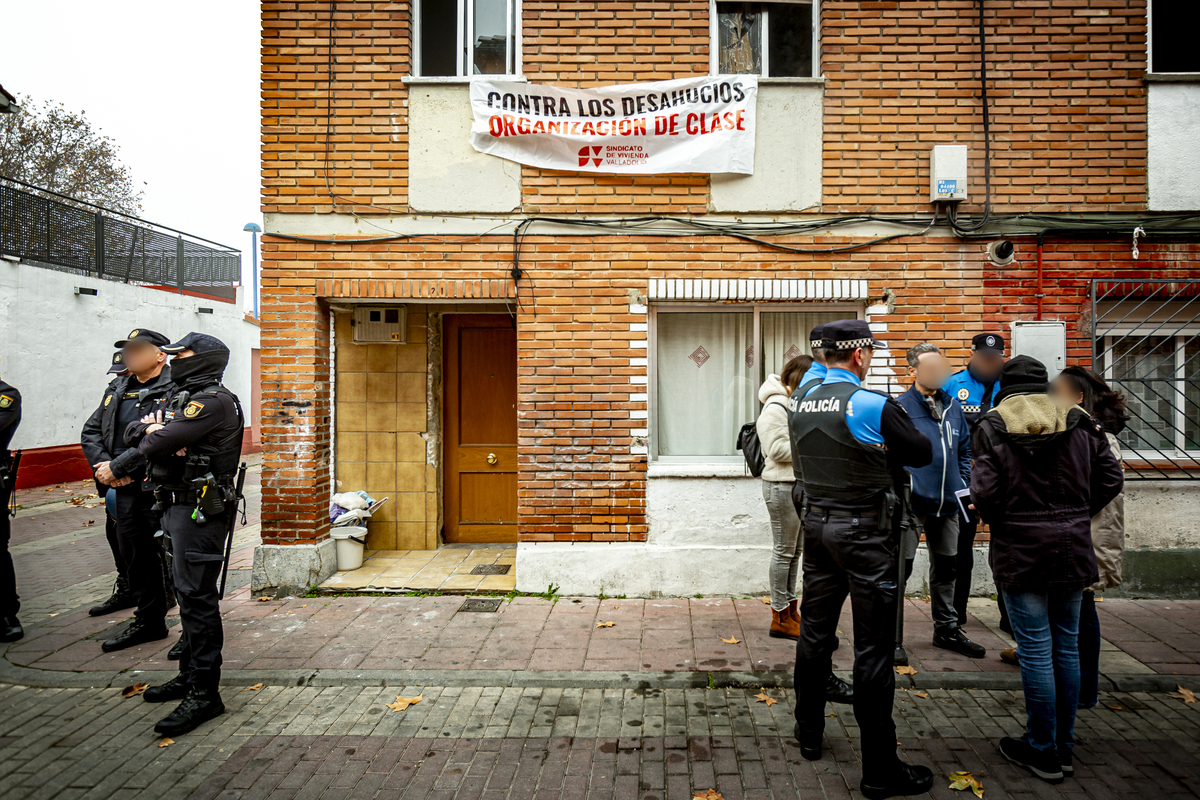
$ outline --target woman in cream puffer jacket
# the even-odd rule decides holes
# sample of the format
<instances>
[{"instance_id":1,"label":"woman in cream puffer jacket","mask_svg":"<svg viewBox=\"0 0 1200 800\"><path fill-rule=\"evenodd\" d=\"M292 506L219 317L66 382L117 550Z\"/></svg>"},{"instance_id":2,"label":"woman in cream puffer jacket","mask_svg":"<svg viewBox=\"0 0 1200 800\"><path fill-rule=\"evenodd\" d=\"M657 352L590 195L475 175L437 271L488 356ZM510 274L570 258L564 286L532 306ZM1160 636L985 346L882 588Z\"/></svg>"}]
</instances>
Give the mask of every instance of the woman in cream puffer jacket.
<instances>
[{"instance_id":1,"label":"woman in cream puffer jacket","mask_svg":"<svg viewBox=\"0 0 1200 800\"><path fill-rule=\"evenodd\" d=\"M811 356L800 356L786 363L780 375L770 374L759 390L759 400L764 405L755 426L765 465L761 476L763 496L770 516L773 541L769 572L772 618L769 635L776 638L798 639L800 626L796 590L802 545L800 520L792 499L792 490L795 480L791 459L791 446L786 403L790 395L811 363Z\"/></svg>"}]
</instances>

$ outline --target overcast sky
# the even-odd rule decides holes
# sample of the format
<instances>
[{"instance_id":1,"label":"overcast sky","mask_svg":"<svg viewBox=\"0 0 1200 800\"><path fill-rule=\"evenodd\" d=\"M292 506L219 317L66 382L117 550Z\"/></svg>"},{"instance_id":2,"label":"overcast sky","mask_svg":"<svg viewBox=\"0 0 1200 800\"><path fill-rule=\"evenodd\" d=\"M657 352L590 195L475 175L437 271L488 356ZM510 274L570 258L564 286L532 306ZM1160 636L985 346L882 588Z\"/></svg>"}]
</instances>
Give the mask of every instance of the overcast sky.
<instances>
[{"instance_id":1,"label":"overcast sky","mask_svg":"<svg viewBox=\"0 0 1200 800\"><path fill-rule=\"evenodd\" d=\"M243 285L250 285L250 234L241 230L247 222L262 222L259 207L259 4L253 0L207 0L203 3L147 2L139 0L54 0L47 2L7 2L0 14L5 35L0 43L0 83L12 94L60 102L70 110L85 112L92 125L118 142L121 157L144 192L143 218L243 250ZM245 307L252 306L247 288Z\"/></svg>"}]
</instances>

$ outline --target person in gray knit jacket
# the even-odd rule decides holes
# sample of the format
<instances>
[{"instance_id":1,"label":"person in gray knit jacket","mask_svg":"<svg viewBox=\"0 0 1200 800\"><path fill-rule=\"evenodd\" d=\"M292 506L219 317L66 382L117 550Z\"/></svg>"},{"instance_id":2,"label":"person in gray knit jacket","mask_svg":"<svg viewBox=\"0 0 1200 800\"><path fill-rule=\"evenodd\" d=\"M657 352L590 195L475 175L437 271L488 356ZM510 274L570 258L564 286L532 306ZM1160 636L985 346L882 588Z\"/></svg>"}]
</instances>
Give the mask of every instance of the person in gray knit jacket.
<instances>
[{"instance_id":1,"label":"person in gray knit jacket","mask_svg":"<svg viewBox=\"0 0 1200 800\"><path fill-rule=\"evenodd\" d=\"M812 362L812 356L802 355L788 361L779 375L770 374L759 390L759 400L764 405L756 424L757 434L766 465L761 476L763 496L770 516L773 542L769 573L772 615L769 636L798 640L800 627L796 589L802 546L800 519L792 499L792 491L795 481L786 403Z\"/></svg>"}]
</instances>

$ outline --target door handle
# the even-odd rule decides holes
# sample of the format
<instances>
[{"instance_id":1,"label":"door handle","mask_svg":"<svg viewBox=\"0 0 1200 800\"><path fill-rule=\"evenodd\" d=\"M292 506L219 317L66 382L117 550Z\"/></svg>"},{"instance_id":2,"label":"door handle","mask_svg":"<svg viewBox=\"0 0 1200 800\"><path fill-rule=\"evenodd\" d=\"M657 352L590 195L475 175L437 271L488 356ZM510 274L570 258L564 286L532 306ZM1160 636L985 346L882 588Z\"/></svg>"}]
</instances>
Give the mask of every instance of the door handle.
<instances>
[{"instance_id":1,"label":"door handle","mask_svg":"<svg viewBox=\"0 0 1200 800\"><path fill-rule=\"evenodd\" d=\"M497 464L498 460L497 456L493 453L489 453L486 458L486 460L489 465L493 465Z\"/></svg>"}]
</instances>

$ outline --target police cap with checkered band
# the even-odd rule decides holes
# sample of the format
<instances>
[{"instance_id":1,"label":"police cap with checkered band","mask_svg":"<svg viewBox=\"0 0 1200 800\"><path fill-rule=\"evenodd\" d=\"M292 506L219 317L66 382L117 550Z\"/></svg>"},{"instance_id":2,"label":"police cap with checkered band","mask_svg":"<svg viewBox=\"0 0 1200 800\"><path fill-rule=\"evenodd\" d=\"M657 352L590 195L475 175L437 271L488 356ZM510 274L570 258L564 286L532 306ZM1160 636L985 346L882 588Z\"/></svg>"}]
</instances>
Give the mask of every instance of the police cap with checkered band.
<instances>
[{"instance_id":1,"label":"police cap with checkered band","mask_svg":"<svg viewBox=\"0 0 1200 800\"><path fill-rule=\"evenodd\" d=\"M851 350L859 348L886 349L887 345L875 338L866 321L857 319L846 319L825 323L822 330L822 347L838 350Z\"/></svg>"}]
</instances>

